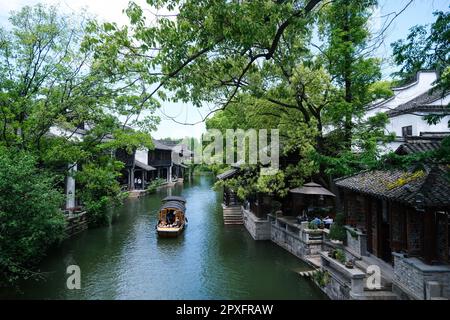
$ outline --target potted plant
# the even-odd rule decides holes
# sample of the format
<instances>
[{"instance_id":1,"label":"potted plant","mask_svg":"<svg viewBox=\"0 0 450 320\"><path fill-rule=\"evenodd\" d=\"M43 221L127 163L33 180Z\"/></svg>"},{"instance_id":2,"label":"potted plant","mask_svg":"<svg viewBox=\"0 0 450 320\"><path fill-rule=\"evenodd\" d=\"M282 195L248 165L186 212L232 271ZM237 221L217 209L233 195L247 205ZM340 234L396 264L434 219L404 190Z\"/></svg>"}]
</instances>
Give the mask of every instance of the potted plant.
<instances>
[{"instance_id":1,"label":"potted plant","mask_svg":"<svg viewBox=\"0 0 450 320\"><path fill-rule=\"evenodd\" d=\"M345 262L345 267L351 269L353 268L353 262L350 260L349 260Z\"/></svg>"},{"instance_id":2,"label":"potted plant","mask_svg":"<svg viewBox=\"0 0 450 320\"><path fill-rule=\"evenodd\" d=\"M341 249L337 249L335 253L335 259L340 262L340 263L345 264L346 260L346 258L345 254Z\"/></svg>"},{"instance_id":3,"label":"potted plant","mask_svg":"<svg viewBox=\"0 0 450 320\"><path fill-rule=\"evenodd\" d=\"M308 228L313 230L317 230L318 228L317 224L313 221L311 221L310 223L309 221Z\"/></svg>"}]
</instances>

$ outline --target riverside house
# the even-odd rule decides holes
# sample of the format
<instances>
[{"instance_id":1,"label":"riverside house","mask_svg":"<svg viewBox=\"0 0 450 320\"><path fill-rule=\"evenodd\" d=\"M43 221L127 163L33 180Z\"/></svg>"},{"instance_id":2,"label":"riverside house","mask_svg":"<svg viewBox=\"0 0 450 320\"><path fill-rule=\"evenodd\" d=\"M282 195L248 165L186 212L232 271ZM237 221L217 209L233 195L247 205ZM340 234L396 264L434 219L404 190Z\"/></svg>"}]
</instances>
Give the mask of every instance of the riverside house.
<instances>
[{"instance_id":1,"label":"riverside house","mask_svg":"<svg viewBox=\"0 0 450 320\"><path fill-rule=\"evenodd\" d=\"M448 122L450 119L450 115L445 116L439 123L431 125L424 119L424 116L442 113L446 107L450 102L450 93L444 94L441 90L434 87L434 82L438 79L437 71L423 70L416 73L415 81L401 87L393 88L393 96L387 99L381 99L367 106L366 111L365 118L368 118L380 112L388 114L389 122L386 127L386 133L393 133L395 136L395 140L386 146L386 152L394 151L401 145L406 142L406 138L444 134L448 132Z\"/></svg>"},{"instance_id":2,"label":"riverside house","mask_svg":"<svg viewBox=\"0 0 450 320\"><path fill-rule=\"evenodd\" d=\"M314 274L314 279L331 299L355 299L360 300L383 299L450 299L450 184L449 180L450 168L446 165L429 163L423 166L404 170L399 169L366 171L335 180L337 189L343 204L342 211L346 214L345 239L344 243L332 240L329 235L329 229L311 229L308 221L302 222L296 217L301 212L292 200L294 195L287 196L280 208L275 208L273 199L270 195L259 194L253 199L239 200L233 190L224 187L223 206L224 224L243 224L255 240L270 240L308 263L311 267L309 275ZM427 141L414 139L400 146L396 151L399 156L416 152L436 150L441 144L434 138ZM367 281L375 265L380 271L380 285L374 288L368 286ZM245 169L233 168L217 176L218 179L226 180L246 173ZM346 263L332 257L331 252L341 251ZM347 262L351 263L351 268L346 266Z\"/></svg>"},{"instance_id":3,"label":"riverside house","mask_svg":"<svg viewBox=\"0 0 450 320\"><path fill-rule=\"evenodd\" d=\"M340 190L348 225L357 236L349 242L349 251L358 257L365 256L375 257L384 261L385 271L392 274L392 289L400 298L421 299L450 298L450 166L442 164L426 164L419 168L366 171L336 180L336 184ZM396 152L402 154L434 149L438 146L436 142L415 142L401 145Z\"/></svg>"},{"instance_id":4,"label":"riverside house","mask_svg":"<svg viewBox=\"0 0 450 320\"><path fill-rule=\"evenodd\" d=\"M154 150L148 150L148 164L156 169L151 176L153 179L157 178L165 180L168 183L173 183L178 181L182 181L188 169L187 163L190 161L193 155L191 151L183 144L158 140L153 140L154 146Z\"/></svg>"},{"instance_id":5,"label":"riverside house","mask_svg":"<svg viewBox=\"0 0 450 320\"><path fill-rule=\"evenodd\" d=\"M136 150L134 153L130 154L124 149L120 149L116 150L115 155L118 160L122 161L126 165L122 171L122 175L119 180L124 190L145 190L147 186L153 178L153 173L156 169L148 164L147 157L148 159L148 151L145 149Z\"/></svg>"},{"instance_id":6,"label":"riverside house","mask_svg":"<svg viewBox=\"0 0 450 320\"><path fill-rule=\"evenodd\" d=\"M125 149L120 149L116 151L116 158L125 163L125 167L120 180L123 187L123 189L140 191L145 190L151 181L157 179L163 180L167 183L173 183L182 180L188 167L185 163L191 158L192 152L186 146L179 144L174 144L170 145L158 140L153 140L154 150L142 149L138 149L133 154L128 154Z\"/></svg>"},{"instance_id":7,"label":"riverside house","mask_svg":"<svg viewBox=\"0 0 450 320\"><path fill-rule=\"evenodd\" d=\"M390 170L365 171L335 180L330 190L342 200L343 208L337 208L346 214L344 243L330 239L328 229L311 230L308 223L297 219L305 205L294 198L292 194L282 201L281 208L274 208L272 196L260 194L240 202L232 190L224 188L224 222L231 218L242 222L255 240L270 240L310 264L312 269L309 275L314 274L314 280L330 298L366 300L391 299L450 299L450 167L446 164L429 163L419 167L412 167L407 170L394 169ZM438 73L432 71L419 71L416 76L416 81L408 85L393 89L394 94L391 98L375 102L367 107L367 118L379 112L387 112L390 121L386 129L387 133L395 133L395 141L388 145L385 152L394 151L399 156L434 150L440 147L441 140L450 134L447 126L450 116L446 116L436 125L427 124L424 116L443 112L450 101L450 95L432 89ZM216 177L225 180L246 173L236 167ZM380 284L371 287L367 281L376 270L380 271ZM339 261L333 256L338 250L343 258ZM328 216L334 217L336 209L332 209Z\"/></svg>"}]
</instances>

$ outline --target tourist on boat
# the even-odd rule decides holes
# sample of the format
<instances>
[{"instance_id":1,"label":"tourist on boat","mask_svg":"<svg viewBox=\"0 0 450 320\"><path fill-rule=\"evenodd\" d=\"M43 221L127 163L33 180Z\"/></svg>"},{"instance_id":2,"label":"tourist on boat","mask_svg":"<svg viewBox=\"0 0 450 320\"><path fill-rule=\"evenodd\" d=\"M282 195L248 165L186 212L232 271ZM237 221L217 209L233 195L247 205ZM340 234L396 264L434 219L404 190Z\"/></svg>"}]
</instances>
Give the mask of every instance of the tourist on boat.
<instances>
[{"instance_id":1,"label":"tourist on boat","mask_svg":"<svg viewBox=\"0 0 450 320\"><path fill-rule=\"evenodd\" d=\"M166 217L167 224L171 225L174 221L174 215L173 211L169 211Z\"/></svg>"}]
</instances>

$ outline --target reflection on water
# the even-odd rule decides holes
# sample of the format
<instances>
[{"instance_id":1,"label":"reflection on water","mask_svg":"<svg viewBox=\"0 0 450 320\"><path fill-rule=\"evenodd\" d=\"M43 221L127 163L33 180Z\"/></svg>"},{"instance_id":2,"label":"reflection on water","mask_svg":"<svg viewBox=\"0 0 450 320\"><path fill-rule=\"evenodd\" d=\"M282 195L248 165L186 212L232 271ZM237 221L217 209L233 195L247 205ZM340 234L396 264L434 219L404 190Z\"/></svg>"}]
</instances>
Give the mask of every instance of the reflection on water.
<instances>
[{"instance_id":1,"label":"reflection on water","mask_svg":"<svg viewBox=\"0 0 450 320\"><path fill-rule=\"evenodd\" d=\"M116 213L116 221L112 226L90 230L72 238L50 253L41 266L45 281L27 281L20 286L21 293L14 293L10 290L0 292L1 298L78 299L296 299L324 299L323 294L309 281L295 274L292 270L304 266L297 258L268 241L254 241L242 226L223 226L221 212L221 193L212 190L212 176L198 176L183 185L162 189L156 194L139 199L130 199ZM188 227L180 237L172 239L158 239L155 228L160 200L169 194L185 196L187 200ZM66 286L66 267L73 264L79 265L81 269L81 290L68 290Z\"/></svg>"}]
</instances>

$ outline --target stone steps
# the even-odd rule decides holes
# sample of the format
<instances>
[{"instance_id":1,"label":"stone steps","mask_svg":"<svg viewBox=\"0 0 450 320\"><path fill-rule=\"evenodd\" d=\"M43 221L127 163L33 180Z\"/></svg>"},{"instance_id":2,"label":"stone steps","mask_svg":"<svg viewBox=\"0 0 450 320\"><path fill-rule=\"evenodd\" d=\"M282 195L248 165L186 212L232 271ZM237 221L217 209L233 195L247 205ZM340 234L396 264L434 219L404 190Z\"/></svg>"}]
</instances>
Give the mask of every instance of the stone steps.
<instances>
[{"instance_id":1,"label":"stone steps","mask_svg":"<svg viewBox=\"0 0 450 320\"><path fill-rule=\"evenodd\" d=\"M298 272L299 275L303 277L308 277L308 278L313 276L317 271L318 273L318 270L309 270L307 271L302 271Z\"/></svg>"},{"instance_id":2,"label":"stone steps","mask_svg":"<svg viewBox=\"0 0 450 320\"><path fill-rule=\"evenodd\" d=\"M233 216L229 217L231 216L225 217L224 215L224 219L228 221L237 220L243 220L242 215L241 217L237 216Z\"/></svg>"},{"instance_id":3,"label":"stone steps","mask_svg":"<svg viewBox=\"0 0 450 320\"><path fill-rule=\"evenodd\" d=\"M226 225L233 224L240 224L242 225L244 223L242 214L227 214L225 215L224 213L223 217L225 226Z\"/></svg>"},{"instance_id":4,"label":"stone steps","mask_svg":"<svg viewBox=\"0 0 450 320\"><path fill-rule=\"evenodd\" d=\"M390 273L386 273L384 268L381 268L381 288L375 291L386 291L384 290L391 291L392 289L392 276ZM363 260L356 260L355 262L355 266L360 269L364 272L366 273L367 268L369 265L369 263Z\"/></svg>"},{"instance_id":5,"label":"stone steps","mask_svg":"<svg viewBox=\"0 0 450 320\"><path fill-rule=\"evenodd\" d=\"M223 205L223 220L225 225L243 225L244 223L242 212L240 206L237 206L227 207Z\"/></svg>"},{"instance_id":6,"label":"stone steps","mask_svg":"<svg viewBox=\"0 0 450 320\"><path fill-rule=\"evenodd\" d=\"M226 209L228 210L224 210L224 215L228 215L229 214L233 215L238 214L242 214L240 209Z\"/></svg>"},{"instance_id":7,"label":"stone steps","mask_svg":"<svg viewBox=\"0 0 450 320\"><path fill-rule=\"evenodd\" d=\"M380 290L378 291L364 291L364 296L365 296L367 300L396 300L398 299L397 295L392 292L393 291L384 290Z\"/></svg>"}]
</instances>

